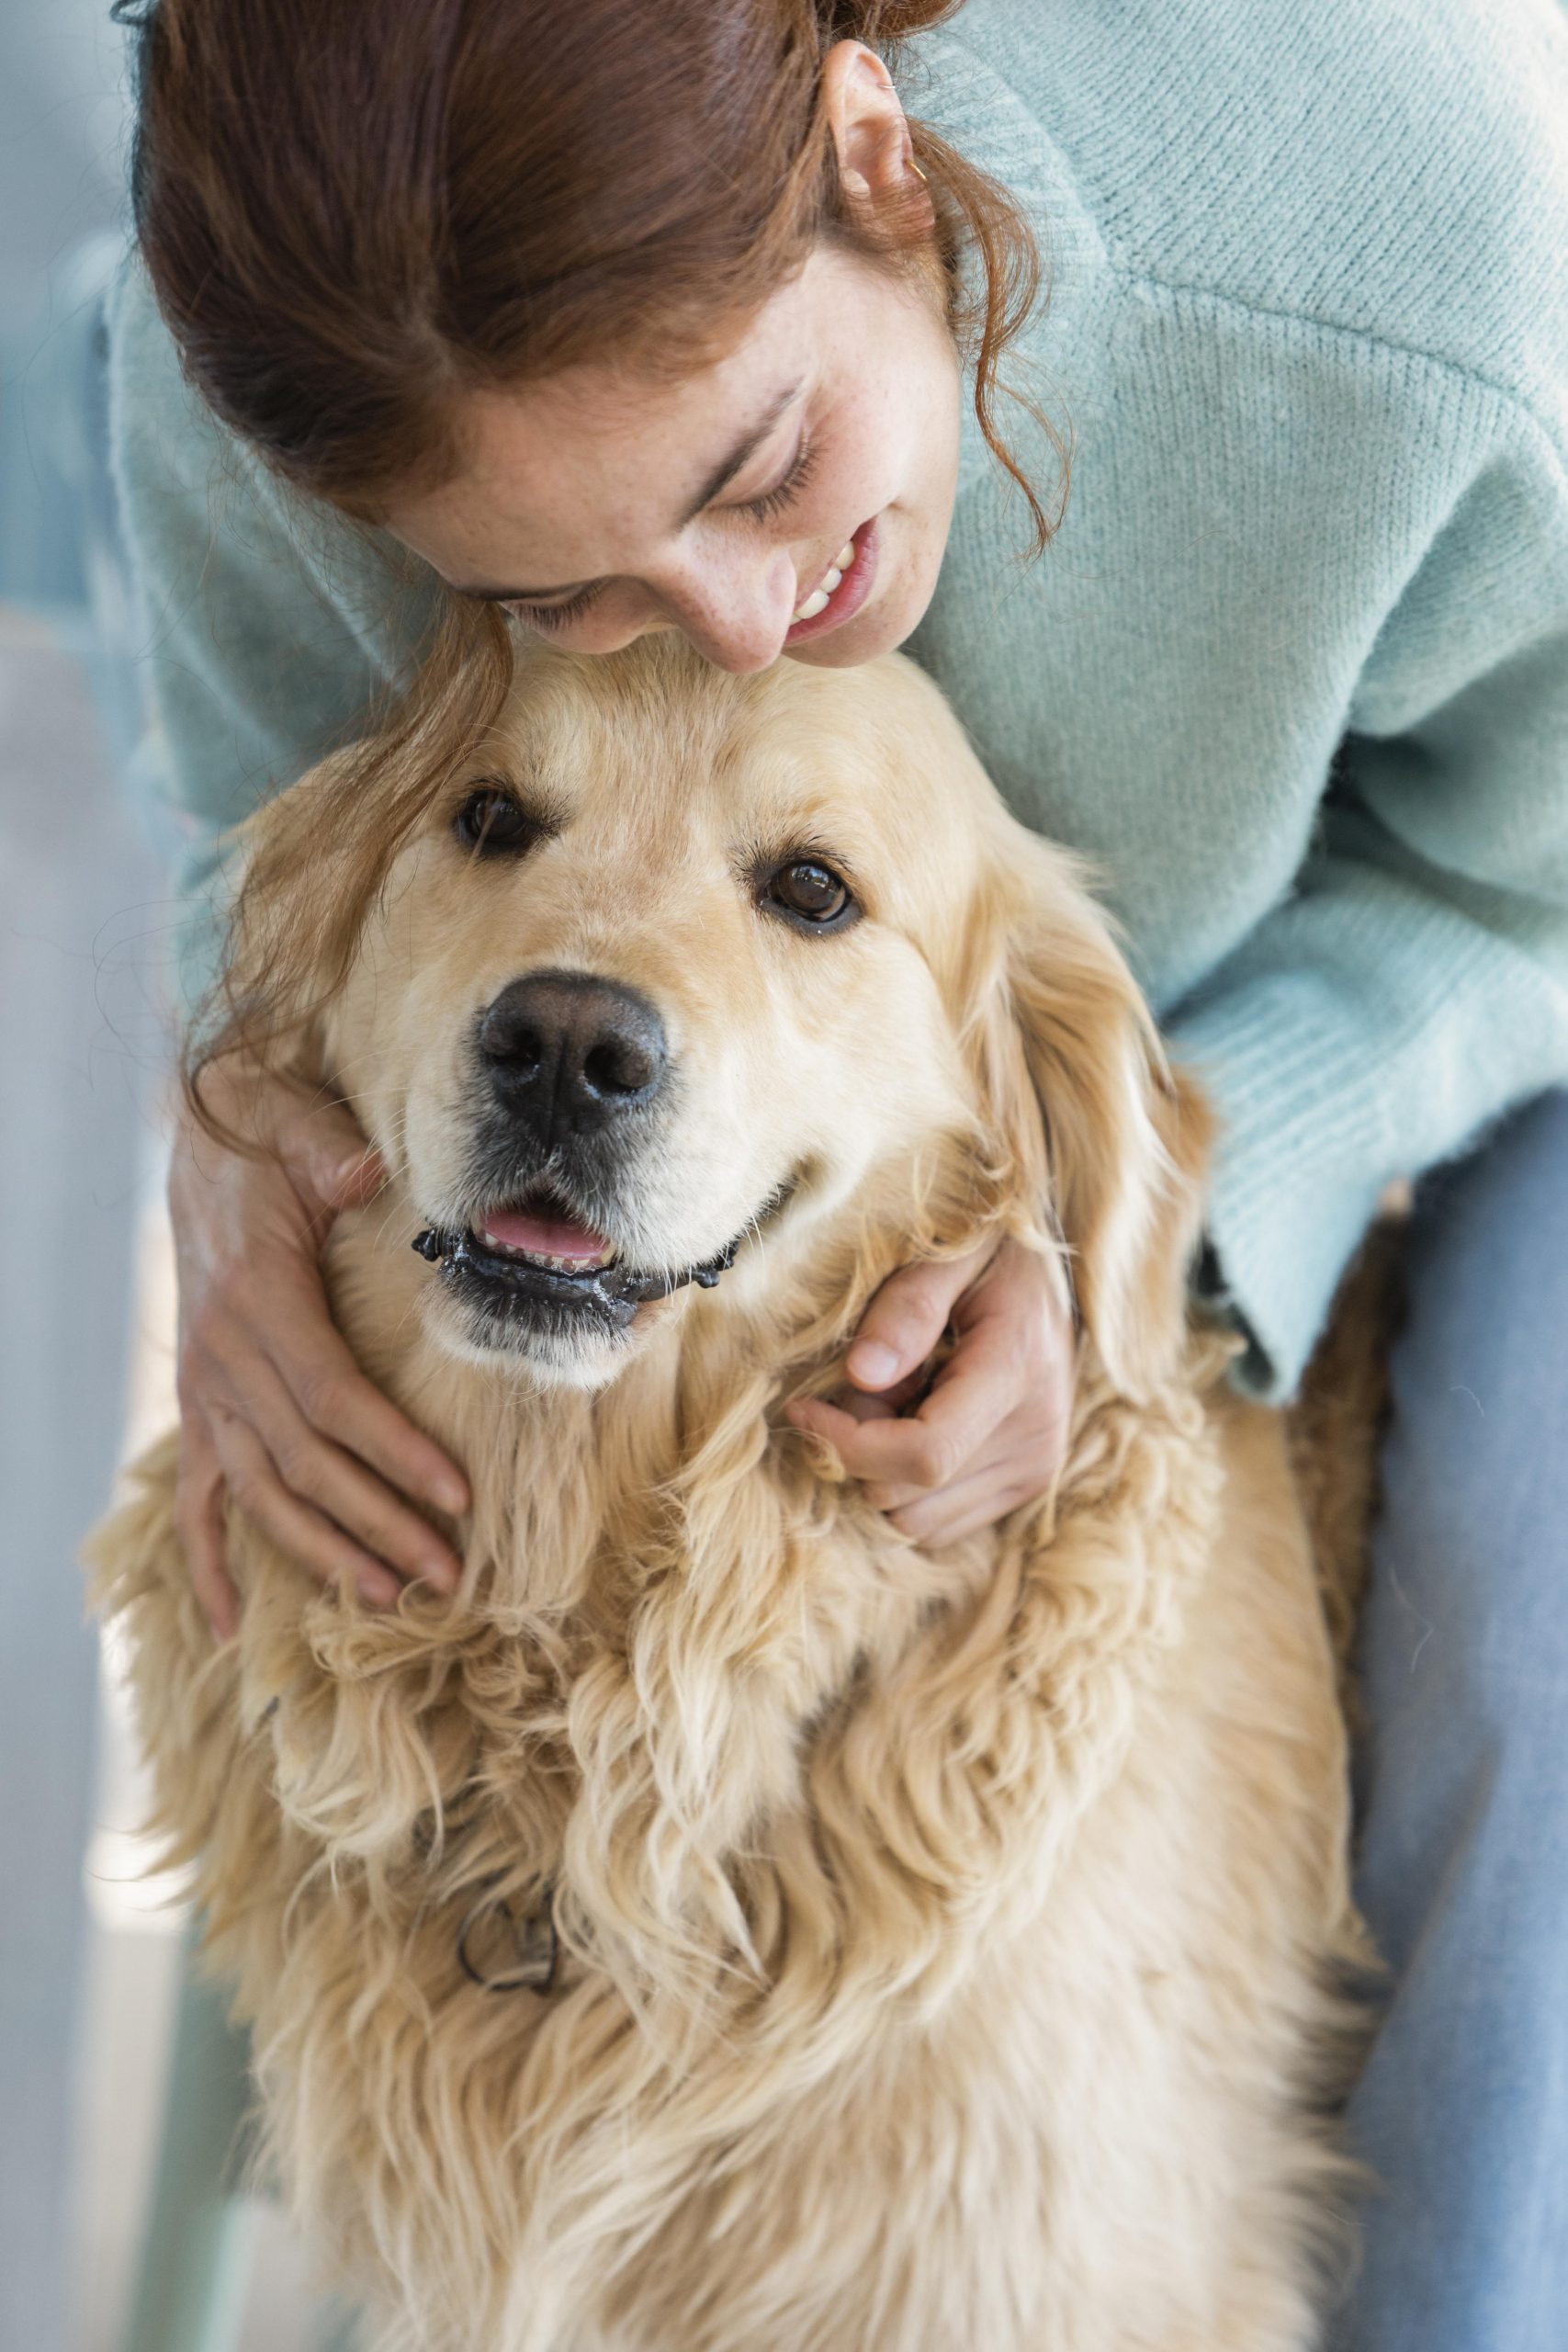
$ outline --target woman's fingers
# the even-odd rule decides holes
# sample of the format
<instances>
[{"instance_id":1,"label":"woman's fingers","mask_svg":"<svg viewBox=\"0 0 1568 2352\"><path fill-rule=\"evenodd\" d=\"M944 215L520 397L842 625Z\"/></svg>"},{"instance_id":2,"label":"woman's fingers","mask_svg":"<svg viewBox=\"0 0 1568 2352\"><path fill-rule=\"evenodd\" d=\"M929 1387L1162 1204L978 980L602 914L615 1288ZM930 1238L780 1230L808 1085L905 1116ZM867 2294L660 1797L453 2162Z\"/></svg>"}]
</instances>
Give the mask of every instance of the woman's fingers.
<instances>
[{"instance_id":1,"label":"woman's fingers","mask_svg":"<svg viewBox=\"0 0 1568 2352\"><path fill-rule=\"evenodd\" d=\"M358 1457L389 1486L456 1517L468 1507L468 1483L451 1459L367 1378L333 1323L318 1265L304 1242L271 1235L248 1263L226 1265L208 1276L201 1299L192 1311L182 1351L180 1394L187 1412L220 1403L255 1423L282 1384L299 1417L324 1438ZM293 1428L275 1416L262 1433L270 1449L298 1442Z\"/></svg>"},{"instance_id":2,"label":"woman's fingers","mask_svg":"<svg viewBox=\"0 0 1568 2352\"><path fill-rule=\"evenodd\" d=\"M278 1123L273 1145L289 1180L313 1219L329 1217L345 1209L366 1205L386 1181L386 1167L345 1107L328 1099L302 1102Z\"/></svg>"},{"instance_id":3,"label":"woman's fingers","mask_svg":"<svg viewBox=\"0 0 1568 2352\"><path fill-rule=\"evenodd\" d=\"M877 1393L865 1392L855 1388L841 1388L831 1400L833 1408L859 1422L895 1418L919 1401L927 1385L926 1368L922 1366L913 1374L897 1382L889 1389Z\"/></svg>"},{"instance_id":4,"label":"woman's fingers","mask_svg":"<svg viewBox=\"0 0 1568 2352\"><path fill-rule=\"evenodd\" d=\"M300 1268L285 1259L269 1283L265 1261L255 1295L230 1301L226 1314L217 1297L209 1299L182 1368L182 1390L198 1401L197 1411L243 1423L258 1440L276 1477L319 1517L330 1521L370 1558L450 1591L459 1579L460 1565L446 1540L402 1498L412 1489L454 1516L467 1506L467 1487L452 1464L366 1378L328 1317L325 1295L309 1261ZM316 1548L303 1563L319 1574L336 1573L342 1555Z\"/></svg>"},{"instance_id":5,"label":"woman's fingers","mask_svg":"<svg viewBox=\"0 0 1568 2352\"><path fill-rule=\"evenodd\" d=\"M975 1479L993 1479L998 1485L1018 1487L1020 1500L1044 1492L1054 1481L1065 1452L1071 1397L1064 1391L1039 1397L1029 1396L1010 1415L941 1493L953 1494L958 1486ZM931 1498L932 1490L915 1484L868 1483L867 1498L903 1525L901 1515Z\"/></svg>"},{"instance_id":6,"label":"woman's fingers","mask_svg":"<svg viewBox=\"0 0 1568 2352\"><path fill-rule=\"evenodd\" d=\"M226 1571L225 1492L222 1468L206 1425L193 1418L184 1426L176 1479L175 1509L175 1525L197 1599L218 1642L230 1640L239 1629L239 1595Z\"/></svg>"},{"instance_id":7,"label":"woman's fingers","mask_svg":"<svg viewBox=\"0 0 1568 2352\"><path fill-rule=\"evenodd\" d=\"M859 1420L842 1407L812 1398L791 1408L790 1419L826 1438L838 1453L848 1474L867 1482L874 1501L882 1487L928 1492L945 1486L970 1470L978 1449L1008 1418L1019 1401L1018 1379L1004 1325L987 1321L964 1335L914 1415Z\"/></svg>"},{"instance_id":8,"label":"woman's fingers","mask_svg":"<svg viewBox=\"0 0 1568 2352\"><path fill-rule=\"evenodd\" d=\"M913 1413L888 1412L892 1399L908 1392L908 1381L880 1396L795 1400L786 1408L791 1422L832 1445L848 1475L863 1481L867 1499L918 1542L950 1543L1048 1491L1065 1454L1075 1375L1076 1337L1056 1271L1048 1261L1008 1239L990 1256L979 1252L957 1265L965 1286L953 1298L946 1283L916 1284L913 1277L953 1269L907 1268L885 1285L872 1309L885 1308L907 1338L953 1325L956 1345Z\"/></svg>"},{"instance_id":9,"label":"woman's fingers","mask_svg":"<svg viewBox=\"0 0 1568 2352\"><path fill-rule=\"evenodd\" d=\"M374 1557L404 1577L427 1580L444 1591L455 1589L462 1571L451 1546L389 1484L365 1466L365 1459L346 1450L339 1435L349 1417L333 1413L317 1422L308 1419L278 1369L264 1361L252 1365L243 1416L258 1436L280 1480L291 1494L327 1518ZM345 1379L364 1387L373 1405L397 1424L402 1418L351 1365ZM321 1391L326 1408L336 1408L340 1393L334 1388Z\"/></svg>"},{"instance_id":10,"label":"woman's fingers","mask_svg":"<svg viewBox=\"0 0 1568 2352\"><path fill-rule=\"evenodd\" d=\"M213 1435L229 1492L237 1507L277 1548L324 1582L353 1583L367 1605L386 1608L395 1604L402 1587L389 1568L356 1544L328 1517L288 1490L256 1433L235 1414L219 1408L213 1416Z\"/></svg>"},{"instance_id":11,"label":"woman's fingers","mask_svg":"<svg viewBox=\"0 0 1568 2352\"><path fill-rule=\"evenodd\" d=\"M1041 1490L1034 1482L1019 1477L1015 1468L998 1462L941 1491L888 1512L891 1523L913 1542L931 1549L956 1543L993 1524L1027 1503L1039 1500Z\"/></svg>"},{"instance_id":12,"label":"woman's fingers","mask_svg":"<svg viewBox=\"0 0 1568 2352\"><path fill-rule=\"evenodd\" d=\"M365 1374L330 1318L325 1294L313 1267L307 1265L278 1294L276 1308L254 1328L268 1360L287 1387L301 1417L315 1431L358 1458L389 1486L454 1517L468 1508L468 1482L447 1454L419 1429Z\"/></svg>"},{"instance_id":13,"label":"woman's fingers","mask_svg":"<svg viewBox=\"0 0 1568 2352\"><path fill-rule=\"evenodd\" d=\"M325 1091L265 1069L244 1053L234 1053L206 1067L200 1080L201 1102L220 1128L282 1164L302 1202L329 1210L363 1203L385 1181L386 1170L348 1108ZM187 1120L183 1139L202 1159L225 1157L225 1146Z\"/></svg>"},{"instance_id":14,"label":"woman's fingers","mask_svg":"<svg viewBox=\"0 0 1568 2352\"><path fill-rule=\"evenodd\" d=\"M846 1360L846 1370L857 1387L880 1392L919 1370L938 1344L958 1298L973 1283L992 1255L992 1244L957 1259L917 1263L898 1270L882 1284L867 1309Z\"/></svg>"},{"instance_id":15,"label":"woman's fingers","mask_svg":"<svg viewBox=\"0 0 1568 2352\"><path fill-rule=\"evenodd\" d=\"M336 1214L372 1197L386 1171L344 1106L233 1057L211 1067L203 1092L220 1126L255 1148L243 1152L186 1121L171 1166L170 1202L179 1267L181 1321L179 1383L186 1433L182 1531L214 1626L231 1631L237 1611L231 1587L222 1574L221 1485L278 1545L321 1577L353 1577L369 1601L395 1600L400 1575L451 1589L461 1573L454 1552L415 1505L456 1518L468 1507L468 1487L458 1466L364 1375L332 1319L318 1252Z\"/></svg>"}]
</instances>

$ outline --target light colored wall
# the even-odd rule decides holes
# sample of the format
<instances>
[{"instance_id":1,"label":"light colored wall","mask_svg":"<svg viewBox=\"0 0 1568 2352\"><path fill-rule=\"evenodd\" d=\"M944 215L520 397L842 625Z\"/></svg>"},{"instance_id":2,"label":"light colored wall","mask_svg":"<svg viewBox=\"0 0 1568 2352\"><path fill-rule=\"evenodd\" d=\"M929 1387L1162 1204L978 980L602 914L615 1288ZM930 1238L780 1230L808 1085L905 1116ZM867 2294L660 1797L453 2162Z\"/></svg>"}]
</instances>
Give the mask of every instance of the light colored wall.
<instances>
[{"instance_id":1,"label":"light colored wall","mask_svg":"<svg viewBox=\"0 0 1568 2352\"><path fill-rule=\"evenodd\" d=\"M91 1800L96 1705L95 1647L84 1628L73 1551L107 1487L123 1394L128 1242L146 1142L147 1075L159 1044L140 980L121 985L157 912L158 885L108 758L65 614L56 630L0 606L0 2345L8 2352L58 2352L65 2339L73 2075L83 1949L82 1854ZM0 517L6 527L0 569L7 595L58 592L71 564L39 561L72 526L70 509L23 397L59 324L63 261L81 238L113 223L119 206L120 33L107 22L107 0L0 0Z\"/></svg>"},{"instance_id":2,"label":"light colored wall","mask_svg":"<svg viewBox=\"0 0 1568 2352\"><path fill-rule=\"evenodd\" d=\"M31 315L48 271L77 240L118 218L121 205L122 60L124 35L108 19L108 0L5 0L0 11L0 321L7 324Z\"/></svg>"}]
</instances>

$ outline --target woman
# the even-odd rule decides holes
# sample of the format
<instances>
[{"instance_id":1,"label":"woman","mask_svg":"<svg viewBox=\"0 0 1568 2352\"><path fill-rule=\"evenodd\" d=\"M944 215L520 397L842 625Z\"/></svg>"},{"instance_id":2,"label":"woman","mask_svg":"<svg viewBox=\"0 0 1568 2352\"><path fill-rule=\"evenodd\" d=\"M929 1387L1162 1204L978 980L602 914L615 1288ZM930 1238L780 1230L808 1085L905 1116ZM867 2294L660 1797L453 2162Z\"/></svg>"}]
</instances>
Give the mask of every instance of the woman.
<instances>
[{"instance_id":1,"label":"woman","mask_svg":"<svg viewBox=\"0 0 1568 2352\"><path fill-rule=\"evenodd\" d=\"M148 274L127 278L115 323L118 467L144 592L169 786L196 832L187 890L214 892L226 831L405 681L443 600L482 653L521 626L592 655L671 627L723 666L860 662L903 642L944 685L1019 813L1095 856L1176 1051L1203 1070L1225 1123L1203 1279L1247 1331L1249 1384L1289 1394L1348 1255L1388 1179L1451 1163L1421 1188L1364 1674L1371 1705L1361 1894L1396 1986L1354 2121L1384 2182L1342 2342L1383 2352L1547 2352L1568 2325L1568 2028L1557 1993L1568 1933L1568 1804L1553 1761L1568 1716L1560 1340L1568 1314L1568 22L1550 0L1192 1L1134 12L1112 0L163 0L143 19L136 216ZM218 1538L225 1489L307 1564L385 1604L408 1575L450 1581L457 1564L418 1506L462 1508L462 1474L366 1385L328 1325L315 1257L333 1216L378 1182L349 1120L231 1057L209 1076L217 1110L265 1148L250 1158L183 1136L171 1190L182 1272L183 1532L218 1633L233 1622ZM939 1542L1043 1489L1056 1465L1072 1377L1072 1336L1024 1260L904 1271L875 1302L849 1363L859 1404L801 1408L911 1535ZM1062 440L998 397L1003 362L1072 432L1071 496ZM918 1412L894 1411L951 1315L960 1345ZM1032 306L1032 233L1050 252L1051 302ZM210 968L209 924L196 923L188 967Z\"/></svg>"}]
</instances>

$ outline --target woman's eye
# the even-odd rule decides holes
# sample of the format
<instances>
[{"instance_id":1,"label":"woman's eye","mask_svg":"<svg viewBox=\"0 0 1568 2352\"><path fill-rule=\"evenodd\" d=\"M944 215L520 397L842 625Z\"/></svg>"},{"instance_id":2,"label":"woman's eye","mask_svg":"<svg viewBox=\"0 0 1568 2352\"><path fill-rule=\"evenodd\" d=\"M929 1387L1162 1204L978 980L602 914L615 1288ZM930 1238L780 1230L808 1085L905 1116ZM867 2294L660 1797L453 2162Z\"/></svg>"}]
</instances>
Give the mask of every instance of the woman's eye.
<instances>
[{"instance_id":1,"label":"woman's eye","mask_svg":"<svg viewBox=\"0 0 1568 2352\"><path fill-rule=\"evenodd\" d=\"M519 853L530 847L538 835L539 825L510 794L500 786L487 786L472 791L460 807L454 820L455 836L466 847L483 856Z\"/></svg>"},{"instance_id":2,"label":"woman's eye","mask_svg":"<svg viewBox=\"0 0 1568 2352\"><path fill-rule=\"evenodd\" d=\"M755 498L741 502L741 510L758 521L765 520L787 508L809 486L818 459L815 445L803 440L783 479L770 490Z\"/></svg>"},{"instance_id":3,"label":"woman's eye","mask_svg":"<svg viewBox=\"0 0 1568 2352\"><path fill-rule=\"evenodd\" d=\"M766 903L796 922L818 929L839 929L860 913L859 906L843 879L828 865L814 859L797 859L780 866L769 876L763 895Z\"/></svg>"},{"instance_id":4,"label":"woman's eye","mask_svg":"<svg viewBox=\"0 0 1568 2352\"><path fill-rule=\"evenodd\" d=\"M506 600L501 607L509 616L542 631L565 628L586 615L598 601L601 591L592 585L564 602L553 605L533 605L525 601Z\"/></svg>"}]
</instances>

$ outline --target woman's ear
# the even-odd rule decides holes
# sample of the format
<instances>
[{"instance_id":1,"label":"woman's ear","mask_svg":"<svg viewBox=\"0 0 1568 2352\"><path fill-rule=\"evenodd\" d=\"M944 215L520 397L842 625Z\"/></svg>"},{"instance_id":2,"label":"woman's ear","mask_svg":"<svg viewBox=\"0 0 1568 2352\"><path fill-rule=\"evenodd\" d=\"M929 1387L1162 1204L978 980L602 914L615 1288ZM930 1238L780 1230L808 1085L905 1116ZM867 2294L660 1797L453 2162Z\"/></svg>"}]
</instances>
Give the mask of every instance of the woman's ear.
<instances>
[{"instance_id":1,"label":"woman's ear","mask_svg":"<svg viewBox=\"0 0 1568 2352\"><path fill-rule=\"evenodd\" d=\"M885 62L866 43L847 38L834 44L825 59L821 82L822 102L837 156L841 184L850 204L875 219L897 221L906 232L922 232L934 227L935 215L924 177L915 162L909 125Z\"/></svg>"},{"instance_id":2,"label":"woman's ear","mask_svg":"<svg viewBox=\"0 0 1568 2352\"><path fill-rule=\"evenodd\" d=\"M1010 876L1011 907L995 974L987 1089L1030 1198L1020 1206L1054 1225L1063 1242L1083 1330L1118 1391L1144 1398L1173 1370L1184 1341L1188 1273L1200 1239L1213 1121L1196 1085L1169 1068L1138 987L1077 867L1061 853L1032 843L1026 871Z\"/></svg>"}]
</instances>

